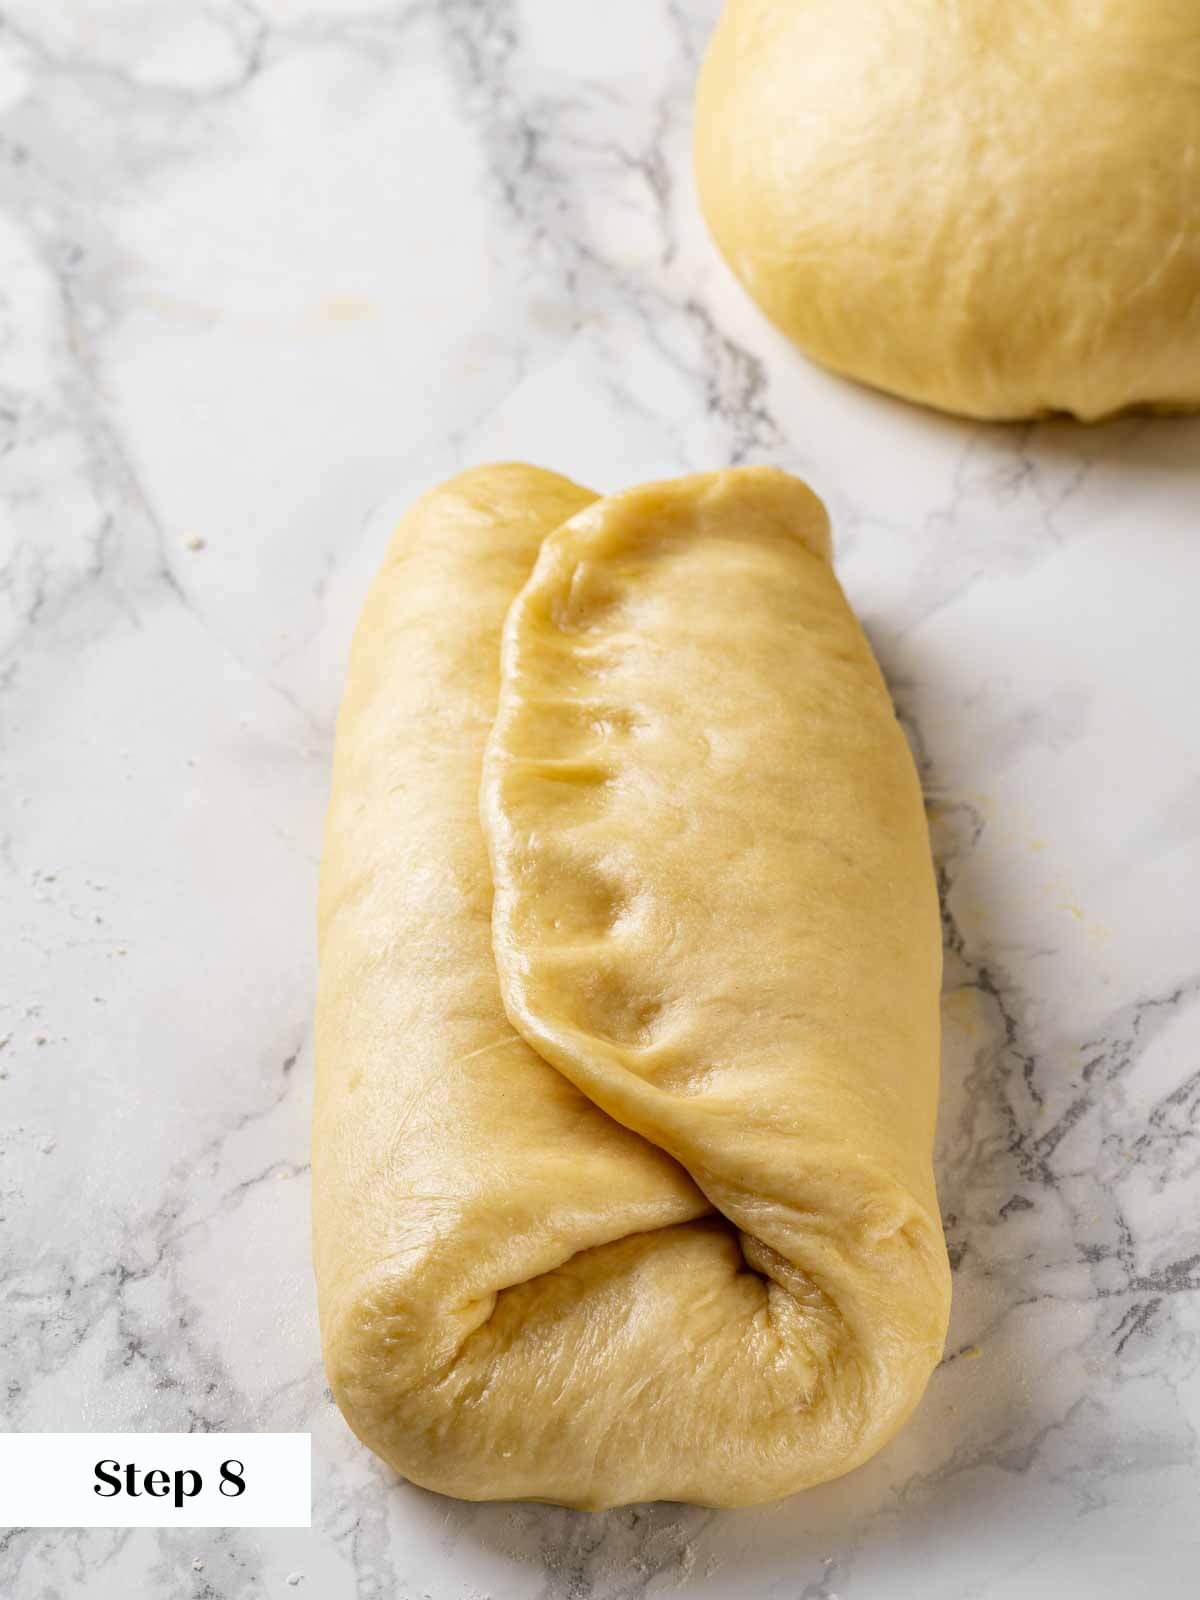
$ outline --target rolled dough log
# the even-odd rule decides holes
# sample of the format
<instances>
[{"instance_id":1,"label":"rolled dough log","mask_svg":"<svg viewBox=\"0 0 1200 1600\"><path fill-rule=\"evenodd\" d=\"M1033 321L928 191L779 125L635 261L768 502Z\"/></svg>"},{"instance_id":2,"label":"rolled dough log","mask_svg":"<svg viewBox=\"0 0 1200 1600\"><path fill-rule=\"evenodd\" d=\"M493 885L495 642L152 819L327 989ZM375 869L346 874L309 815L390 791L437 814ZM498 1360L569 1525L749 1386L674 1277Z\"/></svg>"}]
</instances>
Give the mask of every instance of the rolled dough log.
<instances>
[{"instance_id":1,"label":"rolled dough log","mask_svg":"<svg viewBox=\"0 0 1200 1600\"><path fill-rule=\"evenodd\" d=\"M880 674L830 569L825 512L804 485L770 469L743 469L650 486L604 500L536 468L503 465L464 474L422 500L400 526L357 633L339 726L321 892L314 1172L316 1261L325 1360L336 1399L359 1437L410 1480L467 1499L534 1498L590 1508L660 1498L729 1506L771 1499L849 1470L880 1448L912 1410L942 1349L950 1289L930 1162L937 1084L938 913L919 787Z\"/></svg>"}]
</instances>

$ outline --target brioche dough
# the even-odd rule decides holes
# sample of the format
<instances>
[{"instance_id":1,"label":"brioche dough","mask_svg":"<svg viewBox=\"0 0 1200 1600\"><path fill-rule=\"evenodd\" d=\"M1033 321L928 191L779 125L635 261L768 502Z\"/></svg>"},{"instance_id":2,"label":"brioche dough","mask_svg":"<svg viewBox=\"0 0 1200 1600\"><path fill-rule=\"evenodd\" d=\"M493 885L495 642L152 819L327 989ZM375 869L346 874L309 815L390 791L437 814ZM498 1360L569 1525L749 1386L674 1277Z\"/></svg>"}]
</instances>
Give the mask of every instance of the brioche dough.
<instances>
[{"instance_id":1,"label":"brioche dough","mask_svg":"<svg viewBox=\"0 0 1200 1600\"><path fill-rule=\"evenodd\" d=\"M701 74L694 129L701 208L728 263L768 316L805 351L829 367L908 398L981 418L1019 418L1060 410L1091 420L1128 408L1192 409L1200 402L1200 6L1189 0L954 0L728 0Z\"/></svg>"},{"instance_id":2,"label":"brioche dough","mask_svg":"<svg viewBox=\"0 0 1200 1600\"><path fill-rule=\"evenodd\" d=\"M802 483L762 468L688 478L602 499L534 467L500 466L469 472L430 494L402 522L359 624L339 726L321 891L314 1172L315 1244L323 1343L332 1390L351 1427L383 1458L416 1483L470 1499L535 1498L589 1508L659 1498L732 1506L770 1499L849 1470L882 1446L913 1408L942 1349L950 1287L930 1164L937 1083L938 914L919 786L878 669L832 574L824 510Z\"/></svg>"}]
</instances>

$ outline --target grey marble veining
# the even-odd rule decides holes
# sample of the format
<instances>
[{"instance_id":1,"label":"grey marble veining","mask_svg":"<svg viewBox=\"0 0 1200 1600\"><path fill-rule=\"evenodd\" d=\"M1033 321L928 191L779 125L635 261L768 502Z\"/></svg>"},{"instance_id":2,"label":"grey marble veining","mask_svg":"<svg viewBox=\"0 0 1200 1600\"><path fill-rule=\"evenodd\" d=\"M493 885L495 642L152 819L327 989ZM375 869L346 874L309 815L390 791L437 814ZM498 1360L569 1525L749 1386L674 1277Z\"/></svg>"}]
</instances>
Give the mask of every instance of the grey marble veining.
<instances>
[{"instance_id":1,"label":"grey marble veining","mask_svg":"<svg viewBox=\"0 0 1200 1600\"><path fill-rule=\"evenodd\" d=\"M18 1599L631 1600L670 1594L798 1600L1020 1600L1194 1595L1200 1587L1200 784L1195 687L1200 675L1200 422L1129 419L1098 428L972 426L918 411L819 374L772 334L716 261L695 212L687 159L691 84L717 0L522 0L369 0L9 1L0 10L0 1207L4 1417L6 1429L312 1429L316 1488L312 1532L0 1532L0 1594ZM849 1478L778 1506L732 1514L656 1505L591 1517L537 1506L461 1506L397 1483L354 1442L329 1402L319 1361L307 1251L313 887L332 726L350 626L396 513L420 488L460 466L508 456L537 460L601 489L732 461L769 460L806 474L831 506L843 581L870 629L923 769L946 911L945 1057L938 1172L957 1290L948 1353L914 1422L881 1457Z\"/></svg>"}]
</instances>

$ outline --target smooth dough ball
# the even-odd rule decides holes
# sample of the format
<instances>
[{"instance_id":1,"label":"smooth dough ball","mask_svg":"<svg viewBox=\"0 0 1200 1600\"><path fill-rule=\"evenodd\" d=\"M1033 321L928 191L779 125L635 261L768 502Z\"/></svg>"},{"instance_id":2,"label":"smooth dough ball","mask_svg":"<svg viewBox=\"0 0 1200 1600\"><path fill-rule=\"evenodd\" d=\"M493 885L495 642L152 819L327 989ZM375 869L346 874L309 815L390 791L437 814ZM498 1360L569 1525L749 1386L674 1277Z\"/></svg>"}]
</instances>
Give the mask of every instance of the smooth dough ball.
<instances>
[{"instance_id":1,"label":"smooth dough ball","mask_svg":"<svg viewBox=\"0 0 1200 1600\"><path fill-rule=\"evenodd\" d=\"M696 166L701 204L720 250L765 313L806 352L831 368L912 399L971 416L1008 419L1065 411L1090 421L1131 407L1186 411L1200 406L1200 3L1196 0L751 0L729 0L701 73L696 116Z\"/></svg>"}]
</instances>

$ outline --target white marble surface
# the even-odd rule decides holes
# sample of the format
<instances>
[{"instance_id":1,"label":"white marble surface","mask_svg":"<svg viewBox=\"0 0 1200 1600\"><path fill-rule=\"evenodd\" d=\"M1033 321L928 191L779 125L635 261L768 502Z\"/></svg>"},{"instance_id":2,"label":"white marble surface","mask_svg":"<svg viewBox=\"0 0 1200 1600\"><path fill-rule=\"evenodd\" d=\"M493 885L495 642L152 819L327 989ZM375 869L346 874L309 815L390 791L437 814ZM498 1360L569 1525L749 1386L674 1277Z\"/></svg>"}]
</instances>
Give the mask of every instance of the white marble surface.
<instances>
[{"instance_id":1,"label":"white marble surface","mask_svg":"<svg viewBox=\"0 0 1200 1600\"><path fill-rule=\"evenodd\" d=\"M1200 742L1200 422L1131 420L1100 428L969 426L907 408L819 374L771 333L715 260L696 217L687 166L690 85L717 0L392 0L6 0L0 32L0 1040L4 1426L13 1429L312 1429L317 1477L312 1532L0 1532L0 1593L15 1600L243 1600L311 1594L325 1600L639 1600L646 1594L839 1600L1182 1600L1200 1589ZM849 1479L764 1511L720 1514L662 1506L589 1517L539 1507L464 1507L394 1483L352 1439L329 1402L319 1364L307 1246L313 887L332 726L349 628L397 507L453 468L517 455L604 487L736 461L769 460L808 474L834 513L842 577L870 627L924 764L947 908L946 1047L939 1175L957 1282L950 1351L916 1420L891 1449Z\"/></svg>"}]
</instances>

